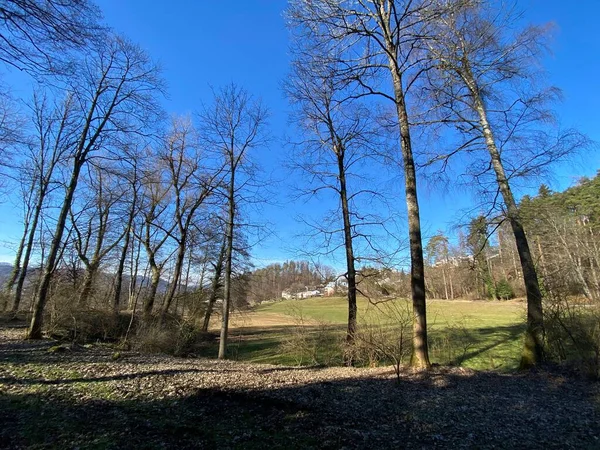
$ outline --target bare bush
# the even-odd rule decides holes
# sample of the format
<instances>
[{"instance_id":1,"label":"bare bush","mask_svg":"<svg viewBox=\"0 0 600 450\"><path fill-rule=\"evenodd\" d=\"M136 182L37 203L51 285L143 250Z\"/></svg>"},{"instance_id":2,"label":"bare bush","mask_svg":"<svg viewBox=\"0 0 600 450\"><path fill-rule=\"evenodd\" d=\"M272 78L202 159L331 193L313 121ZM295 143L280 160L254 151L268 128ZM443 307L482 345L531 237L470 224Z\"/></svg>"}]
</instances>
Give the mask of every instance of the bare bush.
<instances>
[{"instance_id":1,"label":"bare bush","mask_svg":"<svg viewBox=\"0 0 600 450\"><path fill-rule=\"evenodd\" d=\"M297 366L306 365L330 365L334 357L328 350L339 348L338 341L342 337L332 329L330 323L323 321L309 321L304 315L301 306L297 305L292 305L287 313L294 318L294 324L286 334L280 346L280 352L294 359Z\"/></svg>"},{"instance_id":2,"label":"bare bush","mask_svg":"<svg viewBox=\"0 0 600 450\"><path fill-rule=\"evenodd\" d=\"M432 353L436 356L440 363L445 365L460 366L465 362L468 357L469 353L475 345L476 342L474 337L466 324L467 317L463 316L457 321L452 323L448 322L444 327L444 331L431 340L431 347Z\"/></svg>"},{"instance_id":3,"label":"bare bush","mask_svg":"<svg viewBox=\"0 0 600 450\"><path fill-rule=\"evenodd\" d=\"M390 301L377 305L378 312L366 316L359 327L356 337L356 344L352 347L347 347L347 351L353 352L353 361L374 367L382 363L392 363L399 381L401 366L412 353L412 312L407 302L402 301Z\"/></svg>"},{"instance_id":4,"label":"bare bush","mask_svg":"<svg viewBox=\"0 0 600 450\"><path fill-rule=\"evenodd\" d=\"M600 378L600 305L569 296L555 285L546 289L545 308L547 359L569 366L593 378Z\"/></svg>"},{"instance_id":5,"label":"bare bush","mask_svg":"<svg viewBox=\"0 0 600 450\"><path fill-rule=\"evenodd\" d=\"M202 332L191 322L183 320L178 320L172 317L168 317L159 327L157 323L145 322L140 324L131 340L132 347L143 352L154 353L163 353L178 356L193 356L207 339L208 335Z\"/></svg>"},{"instance_id":6,"label":"bare bush","mask_svg":"<svg viewBox=\"0 0 600 450\"><path fill-rule=\"evenodd\" d=\"M52 337L77 343L104 342L118 342L125 335L129 322L130 317L127 315L99 309L77 309L73 307L65 307L63 303L60 308L53 308L47 332Z\"/></svg>"}]
</instances>

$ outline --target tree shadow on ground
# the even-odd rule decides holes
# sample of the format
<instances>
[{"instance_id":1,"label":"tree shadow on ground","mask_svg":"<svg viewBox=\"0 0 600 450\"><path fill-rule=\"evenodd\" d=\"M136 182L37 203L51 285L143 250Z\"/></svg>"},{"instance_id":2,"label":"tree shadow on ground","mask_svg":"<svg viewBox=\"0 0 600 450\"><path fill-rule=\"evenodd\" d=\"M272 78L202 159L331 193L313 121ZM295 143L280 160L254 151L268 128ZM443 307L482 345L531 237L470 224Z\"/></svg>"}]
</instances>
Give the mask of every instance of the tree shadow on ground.
<instances>
[{"instance_id":1,"label":"tree shadow on ground","mask_svg":"<svg viewBox=\"0 0 600 450\"><path fill-rule=\"evenodd\" d=\"M191 383L185 392L157 399L150 391L133 399L127 399L127 386L116 385L107 379L90 379L96 383L105 384L106 389L119 387L119 394L109 399L82 395L81 391L49 387L36 393L6 392L0 396L0 448L34 447L53 448L286 448L362 449L381 448L597 448L600 434L597 424L600 417L594 398L599 392L596 384L541 374L511 375L440 369L429 373L404 373L399 383L388 377L366 377L253 389L202 388ZM182 375L177 371L170 371L163 383ZM154 375L140 373L144 378Z\"/></svg>"},{"instance_id":2,"label":"tree shadow on ground","mask_svg":"<svg viewBox=\"0 0 600 450\"><path fill-rule=\"evenodd\" d=\"M429 373L403 370L398 383L391 370L374 372L362 371L349 378L347 370L341 375L311 368L255 366L130 353L113 362L111 352L98 348L87 349L79 347L56 354L47 351L51 341L0 341L0 448L234 448L245 449L284 448L362 449L381 448L594 448L600 447L599 408L600 388L598 384L547 373L506 374L437 367ZM517 338L519 327L480 328L482 336L492 337L498 346L504 339ZM249 372L253 373L252 381L233 388L226 380L235 380ZM274 327L273 334L285 332L289 327ZM340 326L332 326L332 332L339 331Z\"/></svg>"}]
</instances>

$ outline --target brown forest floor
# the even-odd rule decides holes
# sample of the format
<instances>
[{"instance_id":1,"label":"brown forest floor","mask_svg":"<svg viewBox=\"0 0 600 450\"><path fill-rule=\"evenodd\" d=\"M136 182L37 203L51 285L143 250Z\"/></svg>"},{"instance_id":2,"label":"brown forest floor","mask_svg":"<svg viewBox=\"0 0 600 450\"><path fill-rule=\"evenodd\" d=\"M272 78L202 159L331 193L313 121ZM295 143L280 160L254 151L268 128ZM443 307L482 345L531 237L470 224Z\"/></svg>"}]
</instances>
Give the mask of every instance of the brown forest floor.
<instances>
[{"instance_id":1,"label":"brown forest floor","mask_svg":"<svg viewBox=\"0 0 600 450\"><path fill-rule=\"evenodd\" d=\"M598 383L546 372L511 375L451 368L437 368L427 373L405 370L398 384L392 369L304 368L258 365L203 359L188 359L124 352L115 360L114 350L104 346L60 348L52 341L22 341L23 328L0 329L0 448L237 448L241 449L346 448L600 448L600 387Z\"/></svg>"}]
</instances>

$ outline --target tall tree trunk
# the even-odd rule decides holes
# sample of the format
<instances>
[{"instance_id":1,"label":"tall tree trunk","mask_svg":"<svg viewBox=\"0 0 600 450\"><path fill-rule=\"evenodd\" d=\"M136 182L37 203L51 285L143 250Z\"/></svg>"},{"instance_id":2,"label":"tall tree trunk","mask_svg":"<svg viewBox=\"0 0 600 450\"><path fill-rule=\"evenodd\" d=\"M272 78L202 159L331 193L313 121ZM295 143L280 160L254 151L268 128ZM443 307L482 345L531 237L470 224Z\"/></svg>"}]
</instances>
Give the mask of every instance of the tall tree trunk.
<instances>
[{"instance_id":1,"label":"tall tree trunk","mask_svg":"<svg viewBox=\"0 0 600 450\"><path fill-rule=\"evenodd\" d=\"M127 226L127 231L124 236L124 241L120 256L115 278L114 290L113 294L112 303L112 309L116 312L118 312L120 303L122 287L123 283L123 275L125 263L129 251L130 233L129 229L131 225L132 218L129 219Z\"/></svg>"},{"instance_id":2,"label":"tall tree trunk","mask_svg":"<svg viewBox=\"0 0 600 450\"><path fill-rule=\"evenodd\" d=\"M506 207L508 218L514 235L525 284L527 300L527 326L525 334L525 341L521 361L521 368L528 368L536 365L543 361L544 353L544 325L543 320L542 297L537 275L533 259L517 206L502 164L500 153L496 145L493 133L487 117L487 112L484 105L477 85L470 71L466 70L464 74L465 81L473 96L475 109L478 114L483 136L488 150L498 186Z\"/></svg>"},{"instance_id":3,"label":"tall tree trunk","mask_svg":"<svg viewBox=\"0 0 600 450\"><path fill-rule=\"evenodd\" d=\"M404 164L405 192L408 218L411 265L411 289L413 308L413 353L411 359L411 364L416 367L427 368L431 366L428 350L424 264L420 218L417 190L416 171L413 156L409 122L405 100L401 74L394 61L390 59L390 67L392 75L400 133L402 155ZM396 51L390 42L391 49L395 55Z\"/></svg>"},{"instance_id":4,"label":"tall tree trunk","mask_svg":"<svg viewBox=\"0 0 600 450\"><path fill-rule=\"evenodd\" d=\"M340 196L344 228L344 241L346 257L346 263L348 290L348 316L346 342L348 346L354 346L357 323L356 284L356 279L355 260L353 250L352 223L351 225L349 206L347 197L346 172L344 162L344 149L340 143L338 143L336 151L338 166L338 170L340 190ZM352 352L347 352L344 357L346 365L350 366L353 365L353 359Z\"/></svg>"},{"instance_id":5,"label":"tall tree trunk","mask_svg":"<svg viewBox=\"0 0 600 450\"><path fill-rule=\"evenodd\" d=\"M26 277L33 247L39 220L41 213L44 200L45 199L46 189L42 189L38 197L31 223L25 249L25 253L22 260L21 269L17 281L13 301L12 312L16 314L20 306L24 284Z\"/></svg>"},{"instance_id":6,"label":"tall tree trunk","mask_svg":"<svg viewBox=\"0 0 600 450\"><path fill-rule=\"evenodd\" d=\"M51 279L54 271L61 245L62 238L65 228L67 219L79 178L80 171L85 161L85 157L75 158L73 171L61 210L58 217L54 235L53 237L41 280L34 302L32 320L26 336L29 339L42 339L43 315L49 292Z\"/></svg>"},{"instance_id":7,"label":"tall tree trunk","mask_svg":"<svg viewBox=\"0 0 600 450\"><path fill-rule=\"evenodd\" d=\"M442 265L442 270L441 268L442 274L444 287L445 295L445 299L448 300L449 298L447 282L445 270L443 266Z\"/></svg>"},{"instance_id":8,"label":"tall tree trunk","mask_svg":"<svg viewBox=\"0 0 600 450\"><path fill-rule=\"evenodd\" d=\"M139 263L141 252L141 248L142 244L141 241L138 241L137 246L137 252L136 249L135 240L131 248L130 271L130 277L128 289L128 305L129 309L133 309L133 305L137 303L138 292L137 289L137 279L139 267Z\"/></svg>"},{"instance_id":9,"label":"tall tree trunk","mask_svg":"<svg viewBox=\"0 0 600 450\"><path fill-rule=\"evenodd\" d=\"M227 237L225 234L223 241L214 269L214 274L211 286L211 291L202 327L202 332L207 332L209 326L213 308L216 301L218 297L218 294L222 272L227 243Z\"/></svg>"},{"instance_id":10,"label":"tall tree trunk","mask_svg":"<svg viewBox=\"0 0 600 450\"><path fill-rule=\"evenodd\" d=\"M411 358L411 365L422 368L427 368L431 366L428 350L426 310L425 269L423 254L420 218L417 190L416 172L413 155L409 121L406 105L405 93L402 79L403 73L398 61L399 50L392 37L398 30L392 29L391 18L393 7L387 2L379 2L377 19L382 32L385 50L388 56L388 68L392 79L395 103L400 135L400 144L404 168L405 188L405 197L407 208L411 265L411 292L413 308L413 352Z\"/></svg>"},{"instance_id":11,"label":"tall tree trunk","mask_svg":"<svg viewBox=\"0 0 600 450\"><path fill-rule=\"evenodd\" d=\"M137 193L134 188L134 195L133 195L131 207L126 225L126 230L123 237L124 239L123 245L120 256L115 279L114 294L112 301L112 308L116 313L119 309L123 279L123 273L129 249L133 222L135 216L135 212L137 200Z\"/></svg>"},{"instance_id":12,"label":"tall tree trunk","mask_svg":"<svg viewBox=\"0 0 600 450\"><path fill-rule=\"evenodd\" d=\"M97 266L95 261L86 266L84 277L80 291L79 302L79 308L86 308L89 304L89 299L91 295L92 291L93 284L97 270Z\"/></svg>"},{"instance_id":13,"label":"tall tree trunk","mask_svg":"<svg viewBox=\"0 0 600 450\"><path fill-rule=\"evenodd\" d=\"M228 219L226 231L226 238L227 242L225 254L224 289L223 301L222 322L221 328L218 358L225 359L227 355L227 346L231 291L232 258L233 252L233 238L235 210L235 168L232 161L231 168L231 176L228 195Z\"/></svg>"}]
</instances>

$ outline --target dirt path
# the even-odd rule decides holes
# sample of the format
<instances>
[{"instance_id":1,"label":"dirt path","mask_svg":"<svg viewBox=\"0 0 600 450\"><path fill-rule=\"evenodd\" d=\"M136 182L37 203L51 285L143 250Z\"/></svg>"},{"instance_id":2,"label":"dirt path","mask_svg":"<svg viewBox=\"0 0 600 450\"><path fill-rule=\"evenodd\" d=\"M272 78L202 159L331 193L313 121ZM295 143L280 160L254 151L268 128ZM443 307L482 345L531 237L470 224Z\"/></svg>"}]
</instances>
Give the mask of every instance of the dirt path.
<instances>
[{"instance_id":1,"label":"dirt path","mask_svg":"<svg viewBox=\"0 0 600 450\"><path fill-rule=\"evenodd\" d=\"M599 410L600 392L598 384L547 373L512 375L439 368L427 373L402 372L399 383L390 369L302 368L248 364L201 359L186 359L131 353L117 353L105 346L62 348L49 341L27 342L20 341L22 330L0 330L0 448L237 448L242 449L347 448L600 448Z\"/></svg>"}]
</instances>

